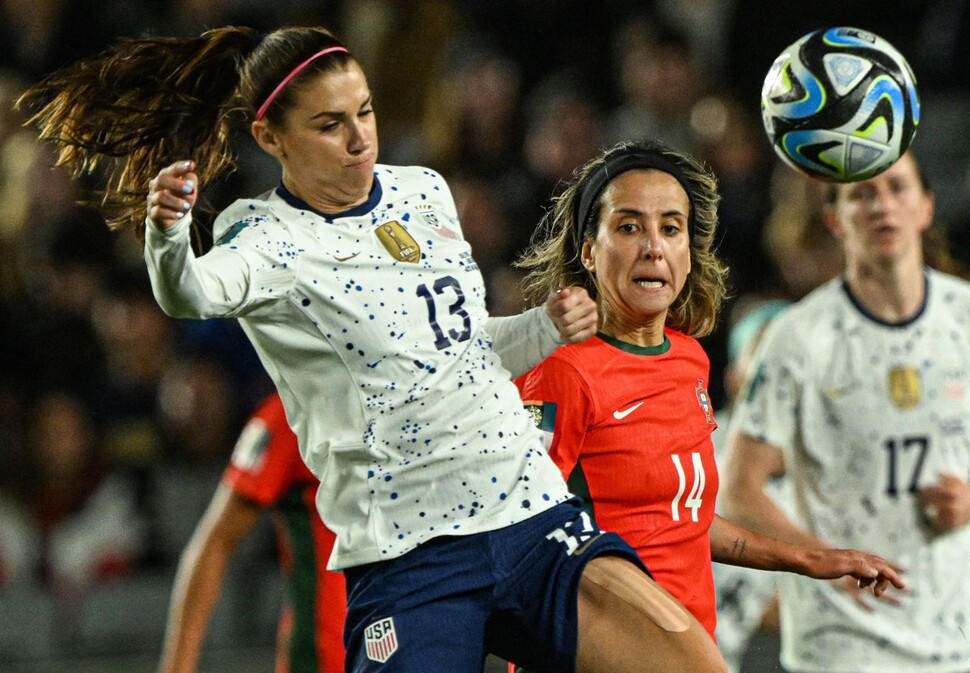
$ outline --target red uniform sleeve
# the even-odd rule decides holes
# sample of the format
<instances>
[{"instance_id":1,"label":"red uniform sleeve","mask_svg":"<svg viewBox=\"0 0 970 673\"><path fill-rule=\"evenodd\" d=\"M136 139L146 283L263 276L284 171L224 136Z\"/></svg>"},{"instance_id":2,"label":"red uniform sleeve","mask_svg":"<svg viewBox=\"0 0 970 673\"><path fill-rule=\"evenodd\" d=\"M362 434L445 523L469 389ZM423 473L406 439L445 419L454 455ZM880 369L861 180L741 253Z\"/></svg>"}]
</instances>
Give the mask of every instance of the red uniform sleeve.
<instances>
[{"instance_id":1,"label":"red uniform sleeve","mask_svg":"<svg viewBox=\"0 0 970 673\"><path fill-rule=\"evenodd\" d=\"M524 404L532 413L538 427L547 433L547 450L567 480L573 471L584 443L587 429L592 423L595 416L594 404L589 387L577 370L568 363L550 356L532 370L516 379Z\"/></svg>"},{"instance_id":2,"label":"red uniform sleeve","mask_svg":"<svg viewBox=\"0 0 970 673\"><path fill-rule=\"evenodd\" d=\"M299 452L297 439L287 422L284 409L278 395L273 394L250 419L239 436L228 466L222 477L222 482L240 495L265 507L273 506L293 485L311 482L315 479L303 462Z\"/></svg>"}]
</instances>

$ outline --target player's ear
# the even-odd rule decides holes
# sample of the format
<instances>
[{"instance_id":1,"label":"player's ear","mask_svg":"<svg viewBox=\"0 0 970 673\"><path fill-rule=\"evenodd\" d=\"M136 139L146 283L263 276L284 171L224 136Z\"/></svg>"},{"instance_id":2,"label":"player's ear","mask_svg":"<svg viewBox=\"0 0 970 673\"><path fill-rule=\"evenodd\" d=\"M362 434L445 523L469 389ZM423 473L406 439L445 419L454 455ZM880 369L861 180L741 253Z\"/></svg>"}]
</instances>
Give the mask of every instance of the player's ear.
<instances>
[{"instance_id":1,"label":"player's ear","mask_svg":"<svg viewBox=\"0 0 970 673\"><path fill-rule=\"evenodd\" d=\"M932 192L924 190L924 194L922 198L921 217L921 223L920 232L924 231L930 228L933 224L935 217L935 196Z\"/></svg>"},{"instance_id":2,"label":"player's ear","mask_svg":"<svg viewBox=\"0 0 970 673\"><path fill-rule=\"evenodd\" d=\"M581 262L586 270L591 273L595 273L595 264L593 256L593 248L595 242L586 238L582 244L580 254Z\"/></svg>"},{"instance_id":3,"label":"player's ear","mask_svg":"<svg viewBox=\"0 0 970 673\"><path fill-rule=\"evenodd\" d=\"M844 238L844 230L838 220L836 204L827 203L822 206L822 217L826 227L836 239L841 240Z\"/></svg>"},{"instance_id":4,"label":"player's ear","mask_svg":"<svg viewBox=\"0 0 970 673\"><path fill-rule=\"evenodd\" d=\"M251 123L251 134L261 149L277 159L282 160L286 155L280 136L273 129L264 118Z\"/></svg>"}]
</instances>

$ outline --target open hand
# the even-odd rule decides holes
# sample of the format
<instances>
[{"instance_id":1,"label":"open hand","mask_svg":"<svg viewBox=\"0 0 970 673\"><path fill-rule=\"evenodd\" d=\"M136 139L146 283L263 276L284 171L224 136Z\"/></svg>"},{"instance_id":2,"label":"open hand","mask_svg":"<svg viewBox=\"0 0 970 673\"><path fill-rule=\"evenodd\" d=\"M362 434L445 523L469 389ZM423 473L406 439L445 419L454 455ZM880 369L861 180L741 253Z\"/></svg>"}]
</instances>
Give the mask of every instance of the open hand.
<instances>
[{"instance_id":1,"label":"open hand","mask_svg":"<svg viewBox=\"0 0 970 673\"><path fill-rule=\"evenodd\" d=\"M875 555L849 549L816 549L808 552L809 557L806 575L819 579L838 579L836 586L850 594L858 605L868 610L873 609L862 597L871 590L872 595L894 604L900 602L894 596L885 593L890 586L902 591L906 586L900 576L902 569Z\"/></svg>"}]
</instances>

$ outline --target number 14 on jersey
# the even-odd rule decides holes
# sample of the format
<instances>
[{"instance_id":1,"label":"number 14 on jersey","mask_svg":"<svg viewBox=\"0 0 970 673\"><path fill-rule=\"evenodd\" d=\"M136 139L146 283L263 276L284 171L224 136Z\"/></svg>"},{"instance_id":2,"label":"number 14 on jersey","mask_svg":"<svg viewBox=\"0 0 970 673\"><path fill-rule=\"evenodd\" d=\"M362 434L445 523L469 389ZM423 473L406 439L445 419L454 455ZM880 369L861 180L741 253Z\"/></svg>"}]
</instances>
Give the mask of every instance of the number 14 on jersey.
<instances>
[{"instance_id":1,"label":"number 14 on jersey","mask_svg":"<svg viewBox=\"0 0 970 673\"><path fill-rule=\"evenodd\" d=\"M682 508L690 511L691 521L698 522L698 512L702 505L706 479L700 452L691 452L690 457L690 465L688 466L693 474L692 485L684 500L688 479L687 473L680 454L671 455L678 477L678 491L671 503L671 513L673 521L681 521Z\"/></svg>"}]
</instances>

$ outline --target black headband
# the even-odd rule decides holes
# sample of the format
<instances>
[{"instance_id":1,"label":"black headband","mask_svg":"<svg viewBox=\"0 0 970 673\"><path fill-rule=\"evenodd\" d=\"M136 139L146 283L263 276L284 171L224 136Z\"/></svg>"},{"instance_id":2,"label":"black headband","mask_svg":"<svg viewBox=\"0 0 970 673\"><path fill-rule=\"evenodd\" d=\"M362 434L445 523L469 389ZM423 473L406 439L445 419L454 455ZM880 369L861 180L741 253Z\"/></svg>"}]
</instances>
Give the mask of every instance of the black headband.
<instances>
[{"instance_id":1,"label":"black headband","mask_svg":"<svg viewBox=\"0 0 970 673\"><path fill-rule=\"evenodd\" d=\"M690 209L688 216L688 233L692 235L694 226L695 212L693 190L681 167L657 150L634 147L628 147L615 150L607 154L604 161L588 178L580 191L575 217L577 251L581 248L591 209L607 184L623 172L636 169L655 169L667 173L676 179L684 189L689 199Z\"/></svg>"}]
</instances>

